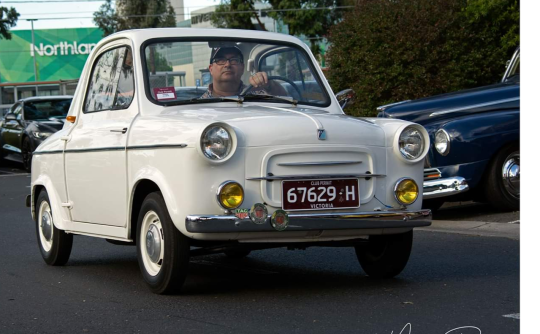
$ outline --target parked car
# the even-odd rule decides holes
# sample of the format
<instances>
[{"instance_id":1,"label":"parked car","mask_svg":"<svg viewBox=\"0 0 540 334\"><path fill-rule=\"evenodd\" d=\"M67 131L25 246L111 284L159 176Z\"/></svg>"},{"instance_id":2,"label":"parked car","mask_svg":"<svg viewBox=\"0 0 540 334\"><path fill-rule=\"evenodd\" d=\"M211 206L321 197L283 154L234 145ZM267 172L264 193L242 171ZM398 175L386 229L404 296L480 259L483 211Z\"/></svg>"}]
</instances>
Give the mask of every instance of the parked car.
<instances>
[{"instance_id":1,"label":"parked car","mask_svg":"<svg viewBox=\"0 0 540 334\"><path fill-rule=\"evenodd\" d=\"M32 163L31 196L26 199L36 225L39 248L46 263L63 266L69 259L74 234L104 238L116 243L135 244L142 276L152 291L159 294L178 291L187 276L189 257L219 252L235 258L245 257L253 250L280 247L303 249L312 246L352 246L364 271L372 277L393 277L403 270L408 260L413 241L413 227L431 225L431 211L421 209L422 193L418 186L422 181L423 161L429 146L428 134L422 126L408 121L377 118L355 119L344 114L308 47L296 37L258 31L167 28L123 31L112 35L99 42L89 56L64 127L36 149ZM193 96L196 75L208 69L209 65L234 83L231 73L241 76L240 87L264 68L273 87L287 95L274 97L246 84L241 93L233 96L206 95L206 89ZM155 68L173 68L176 64L186 71L186 90L180 89L169 80L148 80ZM290 96L284 85L293 87Z\"/></svg>"},{"instance_id":2,"label":"parked car","mask_svg":"<svg viewBox=\"0 0 540 334\"><path fill-rule=\"evenodd\" d=\"M467 90L411 101L406 101L379 107L379 117L402 119L422 124L428 132L432 143L425 161L424 178L424 193L425 207L438 208L446 201L470 200L487 201L495 208L502 210L519 210L520 188L520 151L519 147L520 107L520 83L519 76L520 52L519 47L514 54L500 83L483 87Z\"/></svg>"},{"instance_id":3,"label":"parked car","mask_svg":"<svg viewBox=\"0 0 540 334\"><path fill-rule=\"evenodd\" d=\"M0 125L0 158L21 162L27 171L31 170L32 153L44 140L63 127L65 118L67 114L72 100L72 96L47 96L45 97L33 97L22 99L13 105L3 121Z\"/></svg>"}]
</instances>

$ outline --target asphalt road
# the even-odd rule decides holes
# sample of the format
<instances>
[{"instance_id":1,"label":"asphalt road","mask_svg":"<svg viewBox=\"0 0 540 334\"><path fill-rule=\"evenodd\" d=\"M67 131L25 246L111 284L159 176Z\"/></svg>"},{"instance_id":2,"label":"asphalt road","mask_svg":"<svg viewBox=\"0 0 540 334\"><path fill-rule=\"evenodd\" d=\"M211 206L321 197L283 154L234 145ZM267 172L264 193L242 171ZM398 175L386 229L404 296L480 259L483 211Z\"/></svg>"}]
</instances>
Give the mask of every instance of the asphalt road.
<instances>
[{"instance_id":1,"label":"asphalt road","mask_svg":"<svg viewBox=\"0 0 540 334\"><path fill-rule=\"evenodd\" d=\"M6 170L0 177L0 249L4 252L0 259L0 333L187 333L191 332L250 333L442 333L519 333L519 260L519 241L505 237L488 237L476 235L434 232L428 229L416 231L413 251L408 265L401 275L392 280L373 280L364 275L351 248L310 248L304 251L290 251L279 249L259 251L240 261L233 261L220 254L193 258L183 294L175 296L160 296L150 293L140 275L134 247L112 245L103 240L75 235L73 251L69 263L63 267L50 267L44 263L38 250L34 226L24 202L30 180L28 176ZM496 225L503 226L515 217L506 217Z\"/></svg>"}]
</instances>

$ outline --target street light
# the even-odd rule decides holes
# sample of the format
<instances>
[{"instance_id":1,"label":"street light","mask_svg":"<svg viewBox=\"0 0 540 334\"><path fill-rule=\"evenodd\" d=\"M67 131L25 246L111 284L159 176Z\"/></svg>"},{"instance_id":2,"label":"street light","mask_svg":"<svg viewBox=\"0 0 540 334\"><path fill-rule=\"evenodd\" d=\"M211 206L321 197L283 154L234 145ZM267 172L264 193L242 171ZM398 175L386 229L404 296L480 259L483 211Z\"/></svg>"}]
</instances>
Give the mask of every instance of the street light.
<instances>
[{"instance_id":1,"label":"street light","mask_svg":"<svg viewBox=\"0 0 540 334\"><path fill-rule=\"evenodd\" d=\"M34 48L32 51L34 67L34 81L37 83L37 67L36 62L35 47L34 28L34 24L33 26L34 21L37 21L37 19L28 19L26 20L31 22L31 28L32 44L32 48ZM35 90L36 88L36 96L38 96L38 87L36 83Z\"/></svg>"}]
</instances>

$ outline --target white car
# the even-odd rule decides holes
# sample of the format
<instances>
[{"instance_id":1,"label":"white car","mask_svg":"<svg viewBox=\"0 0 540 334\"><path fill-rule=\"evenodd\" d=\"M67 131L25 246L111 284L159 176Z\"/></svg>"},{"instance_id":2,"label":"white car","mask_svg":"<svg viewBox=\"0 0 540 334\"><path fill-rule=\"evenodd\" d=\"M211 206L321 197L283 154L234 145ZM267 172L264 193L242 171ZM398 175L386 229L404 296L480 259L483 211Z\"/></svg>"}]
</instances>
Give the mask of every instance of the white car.
<instances>
[{"instance_id":1,"label":"white car","mask_svg":"<svg viewBox=\"0 0 540 334\"><path fill-rule=\"evenodd\" d=\"M344 94L334 95L308 47L296 37L257 31L169 28L125 31L111 35L99 42L89 56L79 82L65 125L37 148L33 155L31 192L26 205L31 206L42 256L49 265L64 265L69 259L74 234L104 238L114 243L136 243L139 263L144 279L154 293L170 293L180 290L186 276L190 256L219 253L238 258L247 256L251 250L279 247L304 249L311 246L354 247L361 266L371 277L393 277L404 269L411 251L414 227L431 225L431 211L421 209L424 158L429 148L428 134L421 125L394 119L362 119L345 116L340 103L348 101ZM218 96L218 87L225 84L212 76L227 75L238 71L239 93L232 96ZM280 97L244 83L263 72ZM233 68L216 74L208 67L219 64ZM237 50L232 57L218 53L221 48Z\"/></svg>"}]
</instances>

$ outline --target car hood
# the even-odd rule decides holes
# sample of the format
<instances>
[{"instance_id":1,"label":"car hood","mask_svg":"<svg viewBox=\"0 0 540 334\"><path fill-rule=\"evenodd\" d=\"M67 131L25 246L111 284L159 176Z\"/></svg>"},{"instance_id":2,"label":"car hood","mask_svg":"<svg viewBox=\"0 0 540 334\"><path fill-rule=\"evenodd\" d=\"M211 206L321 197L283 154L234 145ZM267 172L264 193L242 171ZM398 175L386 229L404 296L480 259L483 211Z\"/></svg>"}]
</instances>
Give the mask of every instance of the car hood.
<instances>
[{"instance_id":1,"label":"car hood","mask_svg":"<svg viewBox=\"0 0 540 334\"><path fill-rule=\"evenodd\" d=\"M519 83L511 82L507 82L498 84L444 94L393 105L379 107L382 109L378 116L382 117L397 118L423 124L444 118L449 118L458 117L465 114L476 113L495 110L519 108L520 99L520 90Z\"/></svg>"},{"instance_id":2,"label":"car hood","mask_svg":"<svg viewBox=\"0 0 540 334\"><path fill-rule=\"evenodd\" d=\"M34 131L47 132L53 133L58 131L61 130L64 125L64 122L59 120L55 120L53 121L31 121L31 125Z\"/></svg>"},{"instance_id":3,"label":"car hood","mask_svg":"<svg viewBox=\"0 0 540 334\"><path fill-rule=\"evenodd\" d=\"M194 123L200 123L197 133L197 137L205 126L215 122L224 122L236 129L241 135L245 146L255 146L313 144L326 144L380 146L385 146L385 135L382 128L369 121L355 118L340 114L332 114L320 109L299 107L260 106L247 104L222 107L225 105L220 102L220 106L191 108L184 106L179 108L171 107L159 115L172 121L177 120L189 120ZM324 129L327 138L323 140L319 139L319 131ZM193 139L198 142L198 137Z\"/></svg>"}]
</instances>

